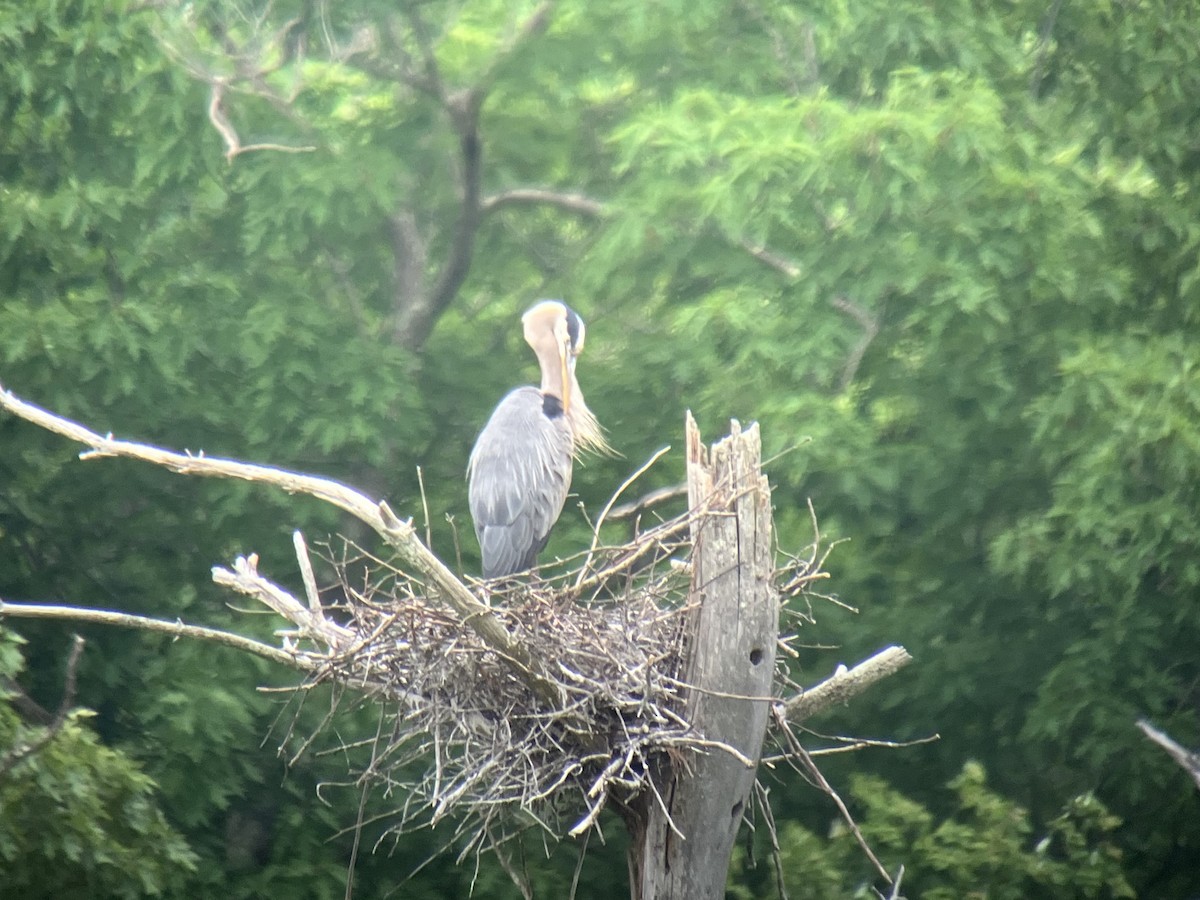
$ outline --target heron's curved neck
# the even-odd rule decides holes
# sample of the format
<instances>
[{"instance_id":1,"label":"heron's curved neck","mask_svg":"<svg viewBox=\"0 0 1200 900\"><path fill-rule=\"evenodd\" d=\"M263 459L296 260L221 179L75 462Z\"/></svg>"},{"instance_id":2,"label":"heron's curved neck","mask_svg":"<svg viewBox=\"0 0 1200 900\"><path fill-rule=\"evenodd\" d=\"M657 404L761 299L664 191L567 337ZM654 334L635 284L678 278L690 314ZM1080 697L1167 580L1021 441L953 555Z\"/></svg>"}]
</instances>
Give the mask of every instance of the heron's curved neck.
<instances>
[{"instance_id":1,"label":"heron's curved neck","mask_svg":"<svg viewBox=\"0 0 1200 900\"><path fill-rule=\"evenodd\" d=\"M550 395L561 401L563 400L562 377L562 366L558 355L553 348L548 349L539 347L536 351L541 373L540 391L544 394ZM577 385L572 374L572 394L577 389Z\"/></svg>"}]
</instances>

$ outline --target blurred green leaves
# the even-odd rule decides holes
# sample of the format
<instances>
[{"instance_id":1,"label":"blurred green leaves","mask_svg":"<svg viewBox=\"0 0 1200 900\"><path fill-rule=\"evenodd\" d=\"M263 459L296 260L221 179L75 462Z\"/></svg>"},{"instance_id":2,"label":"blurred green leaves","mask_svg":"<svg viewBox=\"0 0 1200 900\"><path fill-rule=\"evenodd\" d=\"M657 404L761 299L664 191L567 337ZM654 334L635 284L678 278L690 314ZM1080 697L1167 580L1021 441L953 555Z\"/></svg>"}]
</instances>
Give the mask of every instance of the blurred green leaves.
<instances>
[{"instance_id":1,"label":"blurred green leaves","mask_svg":"<svg viewBox=\"0 0 1200 900\"><path fill-rule=\"evenodd\" d=\"M196 868L197 858L184 839L167 821L158 805L155 783L125 756L102 745L85 723L92 713L81 708L70 712L64 726L46 743L5 770L0 779L0 864L6 892L29 898L129 898L178 895ZM25 725L12 705L10 692L0 688L0 757L39 741L46 727ZM0 629L0 687L20 674L22 640L8 629Z\"/></svg>"},{"instance_id":2,"label":"blurred green leaves","mask_svg":"<svg viewBox=\"0 0 1200 900\"><path fill-rule=\"evenodd\" d=\"M871 775L851 778L850 805L867 844L894 877L903 863L902 894L937 900L984 898L991 900L1033 900L1039 898L1131 898L1137 896L1122 871L1122 854L1112 836L1121 823L1090 793L1075 797L1037 834L1027 812L988 788L983 767L969 761L948 785L953 797L943 818ZM883 884L843 820L833 821L827 841L799 825L787 824L779 832L780 862L789 897L819 899L875 896L869 886ZM738 898L770 896L770 860L759 858L750 867L748 855L740 854L744 882L729 892Z\"/></svg>"}]
</instances>

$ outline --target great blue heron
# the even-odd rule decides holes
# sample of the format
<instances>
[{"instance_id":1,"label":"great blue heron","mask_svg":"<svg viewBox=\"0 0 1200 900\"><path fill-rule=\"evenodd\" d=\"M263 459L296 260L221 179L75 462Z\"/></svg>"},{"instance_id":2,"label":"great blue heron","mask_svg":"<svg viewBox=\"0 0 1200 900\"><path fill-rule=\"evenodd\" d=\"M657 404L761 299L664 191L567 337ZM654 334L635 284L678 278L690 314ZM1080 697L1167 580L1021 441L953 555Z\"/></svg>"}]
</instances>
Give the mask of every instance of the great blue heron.
<instances>
[{"instance_id":1,"label":"great blue heron","mask_svg":"<svg viewBox=\"0 0 1200 900\"><path fill-rule=\"evenodd\" d=\"M515 388L500 402L477 439L468 464L469 505L482 555L482 575L489 580L531 569L563 507L570 485L574 458L581 449L607 450L607 445L596 418L587 407L575 375L575 363L584 346L585 328L582 318L559 300L545 300L534 305L522 317L524 337L536 354L541 370L541 385Z\"/></svg>"}]
</instances>

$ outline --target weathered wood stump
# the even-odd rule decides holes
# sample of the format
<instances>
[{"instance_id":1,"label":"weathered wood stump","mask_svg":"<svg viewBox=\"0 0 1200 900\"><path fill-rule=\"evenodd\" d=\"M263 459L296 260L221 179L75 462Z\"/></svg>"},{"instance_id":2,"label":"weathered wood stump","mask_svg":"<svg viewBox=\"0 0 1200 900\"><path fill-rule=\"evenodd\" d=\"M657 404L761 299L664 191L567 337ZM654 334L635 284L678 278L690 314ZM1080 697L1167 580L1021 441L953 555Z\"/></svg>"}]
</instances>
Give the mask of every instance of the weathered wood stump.
<instances>
[{"instance_id":1,"label":"weathered wood stump","mask_svg":"<svg viewBox=\"0 0 1200 900\"><path fill-rule=\"evenodd\" d=\"M730 435L707 450L689 413L686 433L689 501L695 520L692 528L693 552L690 600L697 606L687 638L685 717L700 738L710 743L707 753L689 753L671 757L654 776L657 790L639 798L630 853L631 896L637 900L700 900L723 897L732 850L750 796L768 720L779 626L779 598L772 585L773 551L770 489L761 471L761 440L756 423L744 431L733 421Z\"/></svg>"}]
</instances>

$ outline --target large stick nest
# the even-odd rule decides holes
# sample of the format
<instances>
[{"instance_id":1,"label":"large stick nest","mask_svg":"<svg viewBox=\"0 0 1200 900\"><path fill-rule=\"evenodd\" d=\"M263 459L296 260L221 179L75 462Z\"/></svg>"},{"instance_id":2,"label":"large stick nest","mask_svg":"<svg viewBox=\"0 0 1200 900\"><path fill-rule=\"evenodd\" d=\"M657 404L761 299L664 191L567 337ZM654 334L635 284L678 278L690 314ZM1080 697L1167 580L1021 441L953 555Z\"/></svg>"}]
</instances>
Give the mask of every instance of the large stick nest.
<instances>
[{"instance_id":1,"label":"large stick nest","mask_svg":"<svg viewBox=\"0 0 1200 900\"><path fill-rule=\"evenodd\" d=\"M496 848L529 826L540 826L551 839L587 831L609 801L621 805L644 791L657 792L652 774L665 752L723 752L689 727L683 716L686 687L682 679L690 614L689 517L683 516L644 532L624 546L606 548L560 566L557 575L538 574L500 586L483 586L493 613L519 642L536 650L565 701L550 709L519 671L442 604L426 596L424 585L395 562L376 558L348 544L333 562L343 598L332 611L357 638L335 654L313 654L320 664L309 686L325 682L351 688L380 712L377 735L354 746L369 755L357 773L357 786L389 799L384 832L396 834L447 820L462 854ZM793 561L782 573L781 586L796 594L819 574L815 558Z\"/></svg>"}]
</instances>

